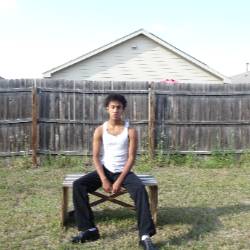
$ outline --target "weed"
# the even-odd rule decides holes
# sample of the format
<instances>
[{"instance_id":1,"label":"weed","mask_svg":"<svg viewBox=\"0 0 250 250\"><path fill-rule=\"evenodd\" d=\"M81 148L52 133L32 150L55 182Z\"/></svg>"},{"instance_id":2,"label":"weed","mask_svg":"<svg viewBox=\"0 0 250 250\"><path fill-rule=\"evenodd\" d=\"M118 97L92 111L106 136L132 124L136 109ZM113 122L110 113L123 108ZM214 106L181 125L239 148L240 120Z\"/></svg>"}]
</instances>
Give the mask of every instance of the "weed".
<instances>
[{"instance_id":1,"label":"weed","mask_svg":"<svg viewBox=\"0 0 250 250\"><path fill-rule=\"evenodd\" d=\"M44 166L51 168L65 168L80 167L84 167L86 159L85 157L79 156L75 156L59 155L53 156L55 155L46 155L48 156L43 156L41 161L41 165Z\"/></svg>"},{"instance_id":2,"label":"weed","mask_svg":"<svg viewBox=\"0 0 250 250\"><path fill-rule=\"evenodd\" d=\"M201 156L198 155L194 153L187 153L189 154L185 155L185 166L192 167L196 167L194 168L200 167L202 161Z\"/></svg>"},{"instance_id":3,"label":"weed","mask_svg":"<svg viewBox=\"0 0 250 250\"><path fill-rule=\"evenodd\" d=\"M211 168L230 168L236 165L236 158L234 152L228 152L216 150L211 152L213 153L209 156L208 156L201 162L200 167Z\"/></svg>"},{"instance_id":4,"label":"weed","mask_svg":"<svg viewBox=\"0 0 250 250\"><path fill-rule=\"evenodd\" d=\"M136 164L134 168L135 171L139 173L139 172L143 173L150 172L152 169L154 165L154 161L151 158L148 153L144 153L144 151L138 158L137 156Z\"/></svg>"},{"instance_id":5,"label":"weed","mask_svg":"<svg viewBox=\"0 0 250 250\"><path fill-rule=\"evenodd\" d=\"M3 168L10 168L23 169L27 169L32 168L32 159L30 155L25 155L27 154L20 156L13 156L4 158L0 158L0 167Z\"/></svg>"},{"instance_id":6,"label":"weed","mask_svg":"<svg viewBox=\"0 0 250 250\"><path fill-rule=\"evenodd\" d=\"M250 167L250 150L246 150L240 155L239 160L239 166L242 167Z\"/></svg>"}]
</instances>

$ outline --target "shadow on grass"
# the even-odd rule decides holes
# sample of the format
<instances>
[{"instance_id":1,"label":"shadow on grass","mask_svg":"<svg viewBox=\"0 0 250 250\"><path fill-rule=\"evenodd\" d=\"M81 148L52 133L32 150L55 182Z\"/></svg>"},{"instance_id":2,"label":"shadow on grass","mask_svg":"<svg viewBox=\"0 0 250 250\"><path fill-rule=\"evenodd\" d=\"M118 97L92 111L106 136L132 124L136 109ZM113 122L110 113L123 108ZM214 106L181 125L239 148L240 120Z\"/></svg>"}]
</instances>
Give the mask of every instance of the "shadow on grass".
<instances>
[{"instance_id":1,"label":"shadow on grass","mask_svg":"<svg viewBox=\"0 0 250 250\"><path fill-rule=\"evenodd\" d=\"M201 236L209 232L217 230L222 226L219 217L223 215L236 214L247 211L250 211L250 205L240 204L236 205L228 206L214 208L204 207L174 207L160 208L158 215L158 228L165 225L176 224L187 224L191 225L191 229L187 233L164 240L157 243L159 247L167 245L185 245L189 239L195 240L199 240Z\"/></svg>"},{"instance_id":2,"label":"shadow on grass","mask_svg":"<svg viewBox=\"0 0 250 250\"><path fill-rule=\"evenodd\" d=\"M128 209L122 208L119 208L115 209L105 209L97 211L93 210L96 224L100 223L104 223L107 222L107 223L112 220L114 222L124 220L133 219L131 220L136 219L136 215L135 211L132 211ZM69 212L68 218L66 224L66 228L69 227L75 227L74 211L73 210Z\"/></svg>"},{"instance_id":3,"label":"shadow on grass","mask_svg":"<svg viewBox=\"0 0 250 250\"><path fill-rule=\"evenodd\" d=\"M99 222L107 225L108 229L111 223L116 223L117 225L115 232L111 229L109 230L105 230L101 232L102 237L106 238L107 237L114 239L121 237L121 235L125 235L129 233L138 232L137 228L136 219L136 215L135 211L132 211L128 209L123 208L119 208L115 209L107 209L99 210L97 211L93 210L96 224L98 226ZM67 230L69 226L70 227L76 227L76 225L74 217L74 211L70 211L69 213L69 217L68 217L65 229ZM126 224L126 226L121 226L117 224ZM130 221L129 223L127 222Z\"/></svg>"},{"instance_id":4,"label":"shadow on grass","mask_svg":"<svg viewBox=\"0 0 250 250\"><path fill-rule=\"evenodd\" d=\"M220 221L219 217L223 215L236 214L243 212L250 211L250 205L238 204L239 205L226 206L214 208L206 207L173 207L159 208L158 213L158 220L157 227L159 228L166 225L187 225L185 224L191 225L191 229L187 233L167 239L163 239L162 241L158 241L156 245L159 247L175 245L184 245L190 240L199 240L201 236L209 232L218 230L222 225ZM95 219L96 224L101 223L109 223L111 220L113 223L120 222L123 220L130 220L134 221L133 225L129 227L117 228L116 232L111 232L105 233L104 237L107 236L113 238L119 237L119 235L128 233L129 232L137 231L136 222L136 216L135 212L124 208L119 208L115 209L106 209L98 211L94 211ZM75 225L74 216L74 212L70 211L67 226L74 227Z\"/></svg>"}]
</instances>

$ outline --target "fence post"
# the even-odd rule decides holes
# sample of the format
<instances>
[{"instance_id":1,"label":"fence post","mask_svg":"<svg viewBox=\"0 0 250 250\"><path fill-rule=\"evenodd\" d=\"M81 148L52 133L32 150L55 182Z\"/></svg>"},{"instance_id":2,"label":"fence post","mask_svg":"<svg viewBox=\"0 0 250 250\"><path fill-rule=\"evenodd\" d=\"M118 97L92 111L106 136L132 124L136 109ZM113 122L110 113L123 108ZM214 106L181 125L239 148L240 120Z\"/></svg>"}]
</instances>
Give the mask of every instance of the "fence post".
<instances>
[{"instance_id":1,"label":"fence post","mask_svg":"<svg viewBox=\"0 0 250 250\"><path fill-rule=\"evenodd\" d=\"M37 167L37 90L36 86L33 86L32 91L32 163L34 167Z\"/></svg>"},{"instance_id":2,"label":"fence post","mask_svg":"<svg viewBox=\"0 0 250 250\"><path fill-rule=\"evenodd\" d=\"M153 90L152 89L152 84L153 84L152 82L149 86L148 103L148 118L149 116L148 123L148 145L149 155L152 160L154 158L155 150L155 94Z\"/></svg>"}]
</instances>

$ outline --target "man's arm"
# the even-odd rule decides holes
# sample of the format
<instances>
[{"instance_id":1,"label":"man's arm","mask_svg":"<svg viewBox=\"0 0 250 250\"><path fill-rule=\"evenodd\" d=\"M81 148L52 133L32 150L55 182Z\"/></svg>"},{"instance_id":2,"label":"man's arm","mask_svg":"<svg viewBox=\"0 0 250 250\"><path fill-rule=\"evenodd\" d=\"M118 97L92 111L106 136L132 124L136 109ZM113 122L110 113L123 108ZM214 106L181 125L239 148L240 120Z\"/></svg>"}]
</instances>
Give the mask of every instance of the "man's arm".
<instances>
[{"instance_id":1,"label":"man's arm","mask_svg":"<svg viewBox=\"0 0 250 250\"><path fill-rule=\"evenodd\" d=\"M116 181L115 182L112 187L112 192L115 193L119 192L124 179L129 172L132 168L135 161L137 148L137 141L138 141L137 137L137 133L135 129L134 128L130 128L128 132L129 140L128 158L123 170Z\"/></svg>"},{"instance_id":2,"label":"man's arm","mask_svg":"<svg viewBox=\"0 0 250 250\"><path fill-rule=\"evenodd\" d=\"M100 127L97 127L94 133L93 140L93 162L96 170L101 180L104 191L110 193L112 190L112 185L105 175L103 167L99 159L100 152L102 140L102 126L98 126Z\"/></svg>"}]
</instances>

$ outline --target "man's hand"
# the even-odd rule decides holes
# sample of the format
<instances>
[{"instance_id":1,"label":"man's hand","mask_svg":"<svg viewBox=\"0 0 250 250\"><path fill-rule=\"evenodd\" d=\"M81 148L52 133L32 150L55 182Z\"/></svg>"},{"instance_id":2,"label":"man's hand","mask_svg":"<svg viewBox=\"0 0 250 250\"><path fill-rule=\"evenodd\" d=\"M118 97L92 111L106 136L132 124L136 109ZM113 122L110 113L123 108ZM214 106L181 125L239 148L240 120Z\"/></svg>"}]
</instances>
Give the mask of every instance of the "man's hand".
<instances>
[{"instance_id":1,"label":"man's hand","mask_svg":"<svg viewBox=\"0 0 250 250\"><path fill-rule=\"evenodd\" d=\"M108 179L106 179L102 181L102 186L105 192L110 193L111 193L112 189L112 185Z\"/></svg>"},{"instance_id":2,"label":"man's hand","mask_svg":"<svg viewBox=\"0 0 250 250\"><path fill-rule=\"evenodd\" d=\"M121 184L117 181L113 184L112 189L112 193L116 194L117 193L121 190Z\"/></svg>"}]
</instances>

